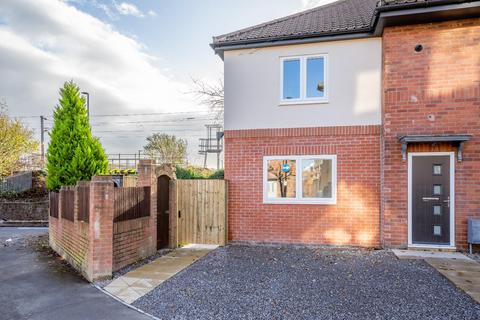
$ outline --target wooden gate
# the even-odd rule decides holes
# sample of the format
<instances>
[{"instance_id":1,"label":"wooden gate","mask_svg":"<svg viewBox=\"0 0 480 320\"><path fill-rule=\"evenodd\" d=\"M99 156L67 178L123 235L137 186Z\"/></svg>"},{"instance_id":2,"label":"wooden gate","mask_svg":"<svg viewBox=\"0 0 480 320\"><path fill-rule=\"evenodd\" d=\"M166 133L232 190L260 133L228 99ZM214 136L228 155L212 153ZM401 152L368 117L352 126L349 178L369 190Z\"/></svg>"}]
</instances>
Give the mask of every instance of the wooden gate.
<instances>
[{"instance_id":1,"label":"wooden gate","mask_svg":"<svg viewBox=\"0 0 480 320\"><path fill-rule=\"evenodd\" d=\"M227 203L226 199L227 191L227 182L224 180L176 180L177 202L176 200L177 218L177 242L179 245L192 244L217 244L222 246L226 244L227 240Z\"/></svg>"},{"instance_id":2,"label":"wooden gate","mask_svg":"<svg viewBox=\"0 0 480 320\"><path fill-rule=\"evenodd\" d=\"M169 201L169 185L170 179L167 175L163 175L157 178L157 250L167 247L169 244L169 222L170 218L169 209L170 202Z\"/></svg>"}]
</instances>

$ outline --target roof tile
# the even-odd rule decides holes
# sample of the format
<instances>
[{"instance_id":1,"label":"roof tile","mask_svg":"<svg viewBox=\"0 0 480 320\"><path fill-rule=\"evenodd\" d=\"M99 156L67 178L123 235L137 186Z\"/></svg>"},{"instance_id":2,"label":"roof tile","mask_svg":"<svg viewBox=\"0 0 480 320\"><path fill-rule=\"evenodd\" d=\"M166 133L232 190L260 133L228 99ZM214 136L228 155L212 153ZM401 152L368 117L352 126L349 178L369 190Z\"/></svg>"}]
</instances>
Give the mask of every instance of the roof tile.
<instances>
[{"instance_id":1,"label":"roof tile","mask_svg":"<svg viewBox=\"0 0 480 320\"><path fill-rule=\"evenodd\" d=\"M213 38L213 47L220 47L230 45L285 40L298 39L331 35L348 34L366 32L372 31L378 12L420 7L457 3L468 2L473 0L340 0L332 3L288 16L219 36Z\"/></svg>"},{"instance_id":2,"label":"roof tile","mask_svg":"<svg viewBox=\"0 0 480 320\"><path fill-rule=\"evenodd\" d=\"M319 35L368 31L372 27L377 0L342 0L330 4L318 7L302 12L241 30L223 35L214 37L214 43L219 45L229 43L229 44L246 42L276 40L293 38L310 37Z\"/></svg>"}]
</instances>

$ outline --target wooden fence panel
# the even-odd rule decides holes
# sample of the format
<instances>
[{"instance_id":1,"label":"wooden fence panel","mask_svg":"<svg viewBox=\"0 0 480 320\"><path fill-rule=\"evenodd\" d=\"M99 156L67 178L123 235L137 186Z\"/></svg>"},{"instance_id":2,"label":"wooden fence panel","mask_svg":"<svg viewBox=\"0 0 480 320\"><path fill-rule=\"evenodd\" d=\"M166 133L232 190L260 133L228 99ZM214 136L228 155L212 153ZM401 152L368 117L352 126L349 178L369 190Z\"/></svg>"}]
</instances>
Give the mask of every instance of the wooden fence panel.
<instances>
[{"instance_id":1,"label":"wooden fence panel","mask_svg":"<svg viewBox=\"0 0 480 320\"><path fill-rule=\"evenodd\" d=\"M59 193L57 192L53 192L53 191L49 193L49 204L50 216L57 218L59 217Z\"/></svg>"},{"instance_id":2,"label":"wooden fence panel","mask_svg":"<svg viewBox=\"0 0 480 320\"><path fill-rule=\"evenodd\" d=\"M227 240L227 208L226 204L227 184L226 180L177 180L177 200L178 220L177 224L178 236L177 242L181 245L192 243L225 245Z\"/></svg>"},{"instance_id":3,"label":"wooden fence panel","mask_svg":"<svg viewBox=\"0 0 480 320\"><path fill-rule=\"evenodd\" d=\"M136 219L144 217L150 216L150 187L129 187L125 188L114 188L114 222L130 220Z\"/></svg>"},{"instance_id":4,"label":"wooden fence panel","mask_svg":"<svg viewBox=\"0 0 480 320\"><path fill-rule=\"evenodd\" d=\"M71 189L61 189L60 191L61 207L61 218L63 218L70 221L74 222L75 204L75 190Z\"/></svg>"},{"instance_id":5,"label":"wooden fence panel","mask_svg":"<svg viewBox=\"0 0 480 320\"><path fill-rule=\"evenodd\" d=\"M77 220L85 222L89 222L90 206L90 187L87 185L79 185L78 187L77 185L78 199L78 215Z\"/></svg>"}]
</instances>

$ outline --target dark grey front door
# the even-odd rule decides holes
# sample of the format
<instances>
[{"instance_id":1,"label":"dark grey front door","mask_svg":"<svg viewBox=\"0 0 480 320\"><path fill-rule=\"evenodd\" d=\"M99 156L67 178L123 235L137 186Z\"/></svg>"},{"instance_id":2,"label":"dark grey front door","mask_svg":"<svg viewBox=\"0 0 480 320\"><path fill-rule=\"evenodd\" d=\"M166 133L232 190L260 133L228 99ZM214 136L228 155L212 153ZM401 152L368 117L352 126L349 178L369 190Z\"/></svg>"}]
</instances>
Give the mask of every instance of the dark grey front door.
<instances>
[{"instance_id":1,"label":"dark grey front door","mask_svg":"<svg viewBox=\"0 0 480 320\"><path fill-rule=\"evenodd\" d=\"M450 245L450 156L412 156L412 163L412 240L413 244Z\"/></svg>"}]
</instances>

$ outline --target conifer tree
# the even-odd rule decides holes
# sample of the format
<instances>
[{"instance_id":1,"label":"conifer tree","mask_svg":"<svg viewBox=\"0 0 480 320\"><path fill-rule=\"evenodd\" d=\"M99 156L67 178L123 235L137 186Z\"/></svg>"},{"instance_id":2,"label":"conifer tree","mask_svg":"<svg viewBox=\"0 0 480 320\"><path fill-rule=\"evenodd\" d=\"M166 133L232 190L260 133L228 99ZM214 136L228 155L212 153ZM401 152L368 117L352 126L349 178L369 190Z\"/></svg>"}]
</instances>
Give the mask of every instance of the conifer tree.
<instances>
[{"instance_id":1,"label":"conifer tree","mask_svg":"<svg viewBox=\"0 0 480 320\"><path fill-rule=\"evenodd\" d=\"M79 89L73 81L68 81L60 90L60 97L59 102L54 111L54 122L52 130L50 134L50 141L47 152L47 188L51 190L58 190L62 186L70 186L74 185L81 180L90 180L93 175L104 174L108 172L108 160L99 139L92 136L86 109L84 99L80 94Z\"/></svg>"}]
</instances>

